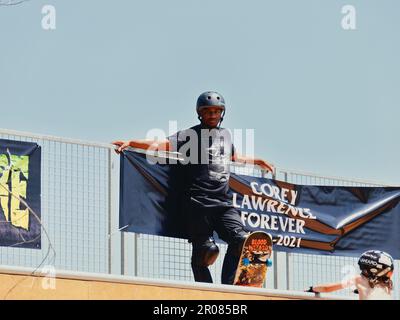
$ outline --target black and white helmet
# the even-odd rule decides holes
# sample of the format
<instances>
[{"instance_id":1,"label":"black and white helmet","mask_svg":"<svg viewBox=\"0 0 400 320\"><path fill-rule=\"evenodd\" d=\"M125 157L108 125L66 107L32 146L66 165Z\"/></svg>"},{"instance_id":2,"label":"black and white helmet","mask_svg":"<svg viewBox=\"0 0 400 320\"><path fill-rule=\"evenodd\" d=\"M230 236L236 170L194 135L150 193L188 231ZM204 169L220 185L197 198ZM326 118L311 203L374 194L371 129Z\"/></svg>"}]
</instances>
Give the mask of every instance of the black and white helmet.
<instances>
[{"instance_id":1,"label":"black and white helmet","mask_svg":"<svg viewBox=\"0 0 400 320\"><path fill-rule=\"evenodd\" d=\"M368 250L361 255L358 261L359 266L363 275L369 279L374 280L389 278L388 275L389 272L393 271L394 267L394 262L392 257L387 253L382 251L374 250Z\"/></svg>"}]
</instances>

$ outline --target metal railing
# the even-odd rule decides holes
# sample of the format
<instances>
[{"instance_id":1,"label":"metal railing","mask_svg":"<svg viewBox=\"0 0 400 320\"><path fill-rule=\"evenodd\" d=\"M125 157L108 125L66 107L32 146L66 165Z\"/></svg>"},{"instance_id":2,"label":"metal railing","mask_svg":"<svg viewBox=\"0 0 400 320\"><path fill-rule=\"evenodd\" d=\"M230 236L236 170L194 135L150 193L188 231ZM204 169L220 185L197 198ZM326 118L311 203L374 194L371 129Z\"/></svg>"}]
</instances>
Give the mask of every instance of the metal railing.
<instances>
[{"instance_id":1,"label":"metal railing","mask_svg":"<svg viewBox=\"0 0 400 320\"><path fill-rule=\"evenodd\" d=\"M13 140L37 142L42 148L41 182L42 186L42 196L41 215L43 227L46 228L56 252L56 257L46 257L48 240L42 235L42 250L0 247L0 264L4 265L34 268L43 262L59 269L83 272L102 273L179 281L193 281L190 264L191 254L191 246L186 240L149 235L120 232L118 226L119 159L110 144L98 143L0 129L0 138ZM356 268L357 259L346 257L337 257L276 252L274 256L274 267L267 274L266 289L302 290L310 285L327 282L340 281L352 267ZM298 184L361 186L381 186L382 184L358 180L320 176L313 174L278 168L275 179ZM253 166L233 165L233 173L262 177L263 172ZM223 257L226 251L226 245L221 245L221 254L211 269L215 283L220 283L220 277ZM395 284L395 297L399 300L399 261L396 261ZM337 295L352 296L351 290L344 290Z\"/></svg>"}]
</instances>

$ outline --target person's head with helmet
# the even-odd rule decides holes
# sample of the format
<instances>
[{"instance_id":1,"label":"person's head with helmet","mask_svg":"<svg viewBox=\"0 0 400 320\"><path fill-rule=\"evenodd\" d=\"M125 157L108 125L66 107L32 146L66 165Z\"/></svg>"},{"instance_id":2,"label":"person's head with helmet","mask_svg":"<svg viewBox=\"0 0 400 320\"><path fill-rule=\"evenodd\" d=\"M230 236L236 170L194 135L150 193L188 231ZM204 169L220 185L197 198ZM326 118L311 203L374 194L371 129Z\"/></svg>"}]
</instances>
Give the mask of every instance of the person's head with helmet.
<instances>
[{"instance_id":1,"label":"person's head with helmet","mask_svg":"<svg viewBox=\"0 0 400 320\"><path fill-rule=\"evenodd\" d=\"M196 110L198 115L198 119L200 120L203 125L209 128L214 128L218 127L222 123L225 112L225 101L223 97L219 93L212 91L208 91L203 93L198 97L196 106Z\"/></svg>"},{"instance_id":2,"label":"person's head with helmet","mask_svg":"<svg viewBox=\"0 0 400 320\"><path fill-rule=\"evenodd\" d=\"M370 285L372 288L379 283L384 284L392 288L393 284L391 278L393 274L394 266L393 258L387 253L382 251L372 250L368 250L361 255L358 261L358 264L361 270L361 275L365 276L368 280Z\"/></svg>"}]
</instances>

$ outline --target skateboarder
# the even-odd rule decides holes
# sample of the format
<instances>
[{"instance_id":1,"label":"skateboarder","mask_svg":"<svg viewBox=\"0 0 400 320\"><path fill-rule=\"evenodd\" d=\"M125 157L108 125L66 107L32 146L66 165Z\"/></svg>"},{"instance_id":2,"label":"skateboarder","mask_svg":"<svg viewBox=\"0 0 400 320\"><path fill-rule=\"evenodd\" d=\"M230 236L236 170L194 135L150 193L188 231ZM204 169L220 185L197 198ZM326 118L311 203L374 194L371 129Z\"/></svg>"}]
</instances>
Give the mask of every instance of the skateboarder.
<instances>
[{"instance_id":1,"label":"skateboarder","mask_svg":"<svg viewBox=\"0 0 400 320\"><path fill-rule=\"evenodd\" d=\"M360 300L392 300L393 283L391 279L394 268L393 258L388 253L374 250L370 250L363 253L360 257L358 263L361 270L361 274L354 277L347 281L320 285L316 286L312 286L305 292L312 292L316 293L325 292L330 292L346 288L355 285Z\"/></svg>"},{"instance_id":2,"label":"skateboarder","mask_svg":"<svg viewBox=\"0 0 400 320\"><path fill-rule=\"evenodd\" d=\"M274 166L261 159L255 159L239 155L235 150L228 130L220 127L226 109L225 100L219 93L209 91L203 93L198 97L196 109L200 124L178 132L164 141L159 142L142 140L122 141L112 142L118 146L117 152L121 152L128 147L157 150L180 151L185 161L178 164L183 178L183 189L184 197L182 205L186 221L186 226L189 240L192 244L192 254L191 265L195 281L212 283L212 277L208 267L214 263L219 253L219 249L213 238L213 231L217 232L218 236L228 244L227 252L224 258L221 283L232 285L241 252L241 246L248 233L241 222L240 211L233 206L232 199L228 196L230 171L229 166L230 161L255 164L267 171L273 172Z\"/></svg>"}]
</instances>

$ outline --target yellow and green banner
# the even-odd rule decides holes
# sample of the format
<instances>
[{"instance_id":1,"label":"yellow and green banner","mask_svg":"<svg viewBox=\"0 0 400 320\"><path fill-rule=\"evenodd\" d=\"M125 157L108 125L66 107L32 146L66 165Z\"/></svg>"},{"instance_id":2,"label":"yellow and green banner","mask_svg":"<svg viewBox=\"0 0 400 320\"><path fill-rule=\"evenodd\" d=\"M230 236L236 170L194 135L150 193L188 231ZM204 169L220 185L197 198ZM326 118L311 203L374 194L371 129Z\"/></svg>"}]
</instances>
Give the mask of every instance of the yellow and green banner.
<instances>
[{"instance_id":1,"label":"yellow and green banner","mask_svg":"<svg viewBox=\"0 0 400 320\"><path fill-rule=\"evenodd\" d=\"M0 139L0 246L8 246L40 249L41 245L41 226L40 222L41 196L41 147L35 143Z\"/></svg>"}]
</instances>

